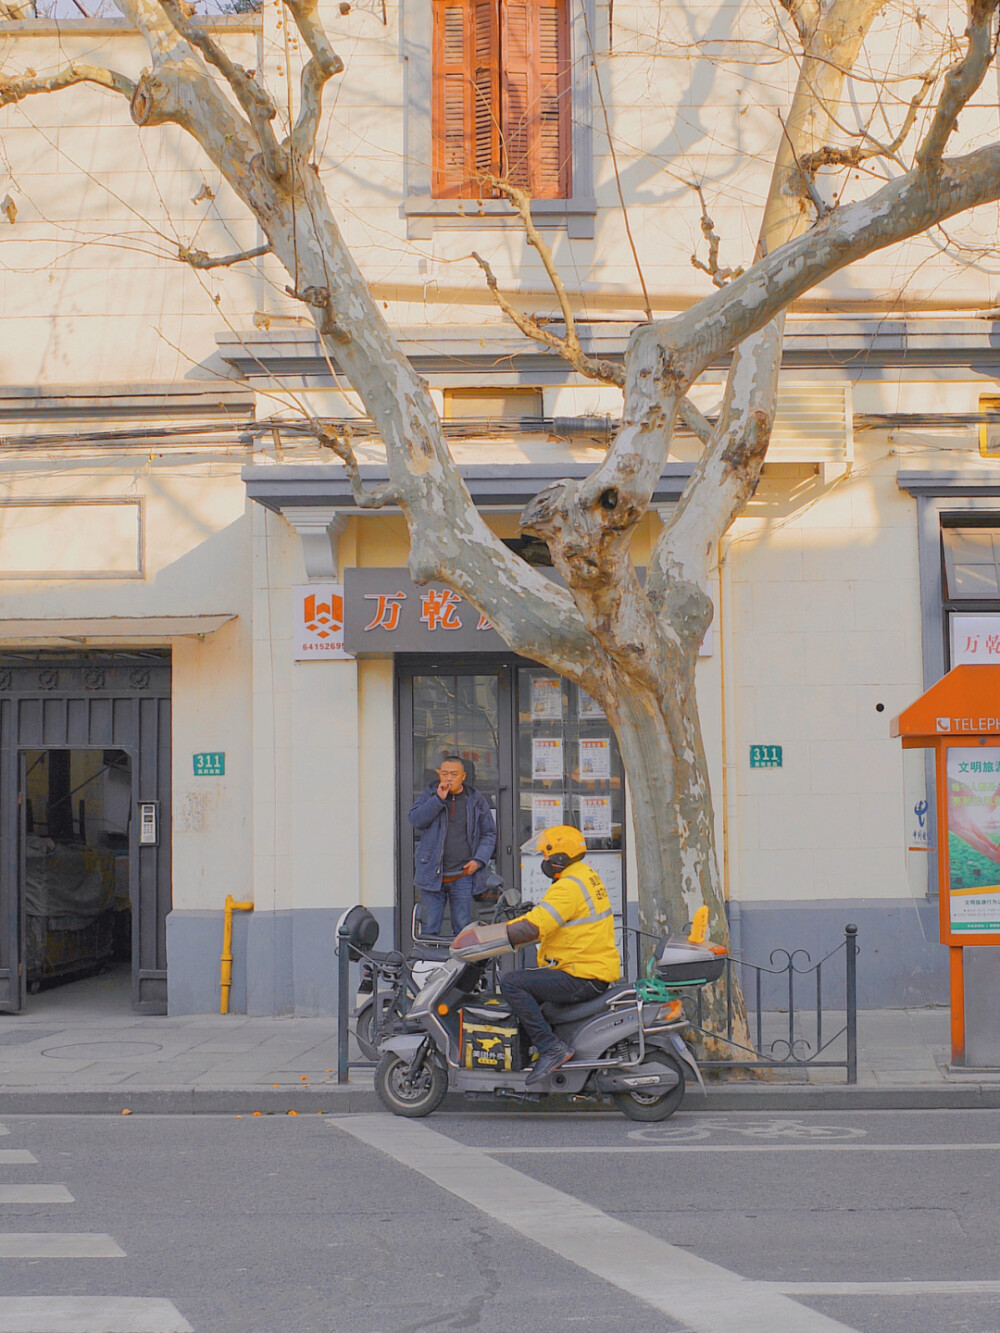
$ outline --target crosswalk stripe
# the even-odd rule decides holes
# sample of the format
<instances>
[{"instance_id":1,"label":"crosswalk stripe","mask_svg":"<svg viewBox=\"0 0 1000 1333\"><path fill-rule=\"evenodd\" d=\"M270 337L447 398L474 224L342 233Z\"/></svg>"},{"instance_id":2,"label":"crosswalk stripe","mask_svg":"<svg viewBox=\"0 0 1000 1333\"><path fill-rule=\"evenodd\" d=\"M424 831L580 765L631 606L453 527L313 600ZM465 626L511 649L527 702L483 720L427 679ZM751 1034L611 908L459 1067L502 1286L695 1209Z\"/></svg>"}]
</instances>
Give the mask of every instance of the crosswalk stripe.
<instances>
[{"instance_id":1,"label":"crosswalk stripe","mask_svg":"<svg viewBox=\"0 0 1000 1333\"><path fill-rule=\"evenodd\" d=\"M1 1124L0 1125L0 1137L8 1135L9 1131L7 1127Z\"/></svg>"},{"instance_id":2,"label":"crosswalk stripe","mask_svg":"<svg viewBox=\"0 0 1000 1333\"><path fill-rule=\"evenodd\" d=\"M0 1149L0 1165L27 1164L37 1164L37 1159L30 1151L22 1149Z\"/></svg>"},{"instance_id":3,"label":"crosswalk stripe","mask_svg":"<svg viewBox=\"0 0 1000 1333\"><path fill-rule=\"evenodd\" d=\"M0 1259L95 1258L110 1258L125 1257L125 1253L117 1244L111 1236L103 1233L75 1233L46 1232L42 1233L18 1233L0 1234Z\"/></svg>"},{"instance_id":4,"label":"crosswalk stripe","mask_svg":"<svg viewBox=\"0 0 1000 1333\"><path fill-rule=\"evenodd\" d=\"M0 1184L0 1204L27 1204L72 1203L75 1199L65 1186L60 1184Z\"/></svg>"},{"instance_id":5,"label":"crosswalk stripe","mask_svg":"<svg viewBox=\"0 0 1000 1333\"><path fill-rule=\"evenodd\" d=\"M0 1303L0 1333L195 1333L170 1300L154 1298L27 1297L14 1298L5 1296Z\"/></svg>"}]
</instances>

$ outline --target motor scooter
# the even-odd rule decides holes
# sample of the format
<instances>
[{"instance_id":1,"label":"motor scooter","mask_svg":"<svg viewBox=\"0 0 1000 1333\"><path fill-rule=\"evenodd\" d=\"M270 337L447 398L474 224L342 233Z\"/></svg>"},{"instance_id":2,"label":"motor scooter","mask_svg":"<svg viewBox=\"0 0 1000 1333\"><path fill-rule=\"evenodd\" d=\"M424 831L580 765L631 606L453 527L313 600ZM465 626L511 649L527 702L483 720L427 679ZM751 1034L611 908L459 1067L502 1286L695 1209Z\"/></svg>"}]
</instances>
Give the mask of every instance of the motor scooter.
<instances>
[{"instance_id":1,"label":"motor scooter","mask_svg":"<svg viewBox=\"0 0 1000 1333\"><path fill-rule=\"evenodd\" d=\"M500 992L482 993L484 973L500 949L493 946L451 946L449 959L431 975L393 1032L380 1041L375 1087L382 1104L395 1115L417 1118L433 1113L450 1089L470 1097L535 1102L552 1095L601 1100L609 1098L630 1119L647 1122L668 1119L682 1104L689 1076L705 1089L698 1065L680 1034L687 1024L680 995L719 978L725 965L726 949L699 941L697 923L689 940L661 937L649 966L648 975L635 983L618 983L590 1001L566 1005L546 1004L542 1009L558 1035L575 1050L573 1059L530 1088L525 1085L530 1069L526 1036ZM507 901L517 903L516 891L507 890Z\"/></svg>"}]
</instances>

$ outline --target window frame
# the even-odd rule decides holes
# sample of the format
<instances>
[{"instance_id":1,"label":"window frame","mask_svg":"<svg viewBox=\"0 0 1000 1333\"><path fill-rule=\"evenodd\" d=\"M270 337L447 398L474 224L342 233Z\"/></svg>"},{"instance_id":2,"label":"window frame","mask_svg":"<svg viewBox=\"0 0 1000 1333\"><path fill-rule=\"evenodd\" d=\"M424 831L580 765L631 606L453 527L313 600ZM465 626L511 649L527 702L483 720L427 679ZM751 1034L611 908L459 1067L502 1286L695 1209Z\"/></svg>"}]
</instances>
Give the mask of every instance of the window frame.
<instances>
[{"instance_id":1,"label":"window frame","mask_svg":"<svg viewBox=\"0 0 1000 1333\"><path fill-rule=\"evenodd\" d=\"M405 111L404 200L401 209L410 239L427 239L439 228L493 227L520 230L522 223L506 199L434 198L432 192L433 134L432 125L433 73L433 20L431 0L405 0L401 8L401 52L405 70ZM593 239L596 208L593 179L593 76L586 31L597 34L596 0L567 0L570 65L572 192L569 198L533 200L532 215L538 227L565 229L570 239Z\"/></svg>"}]
</instances>

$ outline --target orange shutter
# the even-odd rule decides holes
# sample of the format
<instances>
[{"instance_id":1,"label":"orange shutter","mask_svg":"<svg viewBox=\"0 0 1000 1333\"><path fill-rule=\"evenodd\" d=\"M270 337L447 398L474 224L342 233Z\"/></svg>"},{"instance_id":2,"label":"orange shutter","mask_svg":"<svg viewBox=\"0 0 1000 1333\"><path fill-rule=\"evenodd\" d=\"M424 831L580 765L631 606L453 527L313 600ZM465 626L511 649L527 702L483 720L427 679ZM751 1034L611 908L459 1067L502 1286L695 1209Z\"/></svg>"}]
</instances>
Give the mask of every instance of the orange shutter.
<instances>
[{"instance_id":1,"label":"orange shutter","mask_svg":"<svg viewBox=\"0 0 1000 1333\"><path fill-rule=\"evenodd\" d=\"M435 197L478 197L494 193L479 180L483 174L496 173L499 161L499 26L496 0L433 0L433 193Z\"/></svg>"},{"instance_id":2,"label":"orange shutter","mask_svg":"<svg viewBox=\"0 0 1000 1333\"><path fill-rule=\"evenodd\" d=\"M565 198L571 195L571 133L568 26L565 0L502 0L503 13L502 108L503 164L511 182L527 189L533 198Z\"/></svg>"}]
</instances>

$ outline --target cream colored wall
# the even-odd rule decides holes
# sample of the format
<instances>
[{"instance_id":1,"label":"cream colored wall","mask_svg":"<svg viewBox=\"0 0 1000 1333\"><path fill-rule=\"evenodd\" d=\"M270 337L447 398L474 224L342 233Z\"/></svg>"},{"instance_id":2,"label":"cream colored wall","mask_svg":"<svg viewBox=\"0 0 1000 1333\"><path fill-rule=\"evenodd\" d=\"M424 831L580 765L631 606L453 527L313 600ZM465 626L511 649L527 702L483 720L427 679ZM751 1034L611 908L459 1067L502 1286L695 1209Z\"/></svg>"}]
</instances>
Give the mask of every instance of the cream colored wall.
<instances>
[{"instance_id":1,"label":"cream colored wall","mask_svg":"<svg viewBox=\"0 0 1000 1333\"><path fill-rule=\"evenodd\" d=\"M135 128L124 99L86 86L0 108L0 199L9 194L18 209L14 225L2 220L6 271L0 307L6 333L0 377L11 384L168 380L224 368L214 352L218 330L306 322L302 306L286 295L287 276L271 260L197 273L175 259L180 244L220 254L259 244L258 229L190 138L174 127ZM728 265L749 260L769 172L768 163L796 69L791 44L781 39L775 8L749 0L743 3L659 7L615 4L613 49L609 50L608 5L598 5L594 41L639 263L656 309L666 313L712 291L711 280L689 262L703 247L697 196L683 181L702 180ZM554 304L537 256L517 228L502 229L479 220L411 240L401 211L406 147L405 67L399 5L389 4L386 25L365 5L345 14L330 0L321 9L347 70L330 86L318 160L339 224L391 321L406 323L505 325L470 254L476 249L494 265L500 283L546 311ZM829 279L808 300L891 304L905 288L908 305L982 307L993 299L981 267L931 238L914 240ZM622 221L615 170L595 100L594 173L598 210L594 240L570 240L557 229L550 235L569 288L583 294L592 313L639 315L636 262ZM82 21L51 24L0 24L0 57L6 68L47 71L70 58L106 63L134 76L149 61L139 40L118 24ZM242 65L263 69L277 101L279 127L286 117L288 77L296 78L301 56L293 33L286 52L281 6L266 0L262 47L247 21L229 20L220 39ZM948 224L954 242L988 246L997 229L997 209ZM871 43L874 55L897 48L898 15L891 6ZM922 72L942 5L933 5L919 49L903 53ZM848 126L866 113L871 87L862 81L844 113ZM966 140L983 132L991 94L986 89L970 119ZM758 50L767 51L765 67L750 75L745 61Z\"/></svg>"},{"instance_id":2,"label":"cream colored wall","mask_svg":"<svg viewBox=\"0 0 1000 1333\"><path fill-rule=\"evenodd\" d=\"M920 609L915 502L896 487L897 460L885 438L857 437L854 472L830 488L806 469L780 468L767 475L727 541L724 593L732 617L726 687L733 710L733 770L739 795L730 832L734 895L744 900L900 897L912 891L906 874L903 763L899 741L889 738L889 720L921 693ZM750 770L750 744L782 744L783 768Z\"/></svg>"}]
</instances>

